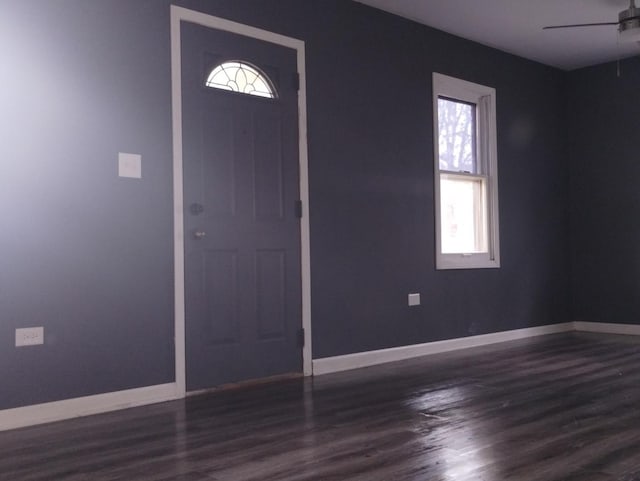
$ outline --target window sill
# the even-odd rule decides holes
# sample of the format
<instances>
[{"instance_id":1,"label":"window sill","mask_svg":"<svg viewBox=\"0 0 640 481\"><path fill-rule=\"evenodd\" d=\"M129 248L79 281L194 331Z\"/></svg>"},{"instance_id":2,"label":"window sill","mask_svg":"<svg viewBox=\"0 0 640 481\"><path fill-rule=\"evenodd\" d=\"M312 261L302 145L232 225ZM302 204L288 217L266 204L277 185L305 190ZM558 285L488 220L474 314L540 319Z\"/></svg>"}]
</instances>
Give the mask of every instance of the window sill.
<instances>
[{"instance_id":1,"label":"window sill","mask_svg":"<svg viewBox=\"0 0 640 481\"><path fill-rule=\"evenodd\" d=\"M493 269L501 267L499 259L491 258L486 255L473 255L451 254L438 256L436 260L436 270L467 269Z\"/></svg>"}]
</instances>

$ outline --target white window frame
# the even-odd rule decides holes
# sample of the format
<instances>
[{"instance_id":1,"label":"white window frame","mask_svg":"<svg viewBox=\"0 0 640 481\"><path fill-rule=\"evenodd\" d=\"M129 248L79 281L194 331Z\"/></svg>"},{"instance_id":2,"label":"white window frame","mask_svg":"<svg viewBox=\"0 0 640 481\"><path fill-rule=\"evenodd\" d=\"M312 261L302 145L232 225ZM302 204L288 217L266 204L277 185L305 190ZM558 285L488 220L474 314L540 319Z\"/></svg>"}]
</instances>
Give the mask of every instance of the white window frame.
<instances>
[{"instance_id":1,"label":"white window frame","mask_svg":"<svg viewBox=\"0 0 640 481\"><path fill-rule=\"evenodd\" d=\"M434 151L435 209L436 254L436 270L450 269L500 268L498 196L497 143L496 114L496 89L433 72ZM479 174L487 179L487 253L443 253L441 246L441 208L440 185L441 175L446 175L448 171L441 171L439 161L439 139L438 100L439 96L476 105L476 160Z\"/></svg>"}]
</instances>

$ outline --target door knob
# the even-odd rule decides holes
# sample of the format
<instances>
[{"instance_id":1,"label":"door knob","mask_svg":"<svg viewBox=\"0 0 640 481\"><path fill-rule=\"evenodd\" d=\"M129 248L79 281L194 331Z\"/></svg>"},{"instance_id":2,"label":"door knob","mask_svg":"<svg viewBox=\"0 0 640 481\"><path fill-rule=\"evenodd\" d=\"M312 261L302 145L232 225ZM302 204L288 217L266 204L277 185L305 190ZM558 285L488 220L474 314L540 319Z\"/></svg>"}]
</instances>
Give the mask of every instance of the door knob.
<instances>
[{"instance_id":1,"label":"door knob","mask_svg":"<svg viewBox=\"0 0 640 481\"><path fill-rule=\"evenodd\" d=\"M206 232L197 230L193 233L194 238L197 240L204 239L202 238L206 237Z\"/></svg>"}]
</instances>

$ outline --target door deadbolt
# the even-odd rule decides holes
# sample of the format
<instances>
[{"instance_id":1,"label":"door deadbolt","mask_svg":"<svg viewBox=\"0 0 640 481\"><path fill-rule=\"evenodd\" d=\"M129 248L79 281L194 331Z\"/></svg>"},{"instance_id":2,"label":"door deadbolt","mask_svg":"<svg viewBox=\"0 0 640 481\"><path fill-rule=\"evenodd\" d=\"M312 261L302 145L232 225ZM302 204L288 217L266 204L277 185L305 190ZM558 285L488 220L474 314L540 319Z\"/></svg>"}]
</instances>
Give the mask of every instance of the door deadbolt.
<instances>
[{"instance_id":1,"label":"door deadbolt","mask_svg":"<svg viewBox=\"0 0 640 481\"><path fill-rule=\"evenodd\" d=\"M192 203L189 208L191 214L194 215L198 215L204 212L204 207L202 204L198 203Z\"/></svg>"}]
</instances>

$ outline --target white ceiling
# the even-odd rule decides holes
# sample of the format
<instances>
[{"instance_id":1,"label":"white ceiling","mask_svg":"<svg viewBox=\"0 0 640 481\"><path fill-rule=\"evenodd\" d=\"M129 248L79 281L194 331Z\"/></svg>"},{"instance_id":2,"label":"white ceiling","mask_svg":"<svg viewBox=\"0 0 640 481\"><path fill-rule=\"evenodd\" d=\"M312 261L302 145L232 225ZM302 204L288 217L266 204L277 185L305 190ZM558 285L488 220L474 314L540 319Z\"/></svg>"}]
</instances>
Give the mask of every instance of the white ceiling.
<instances>
[{"instance_id":1,"label":"white ceiling","mask_svg":"<svg viewBox=\"0 0 640 481\"><path fill-rule=\"evenodd\" d=\"M629 7L629 0L400 0L355 0L361 3L381 9L482 44L565 70L570 70L640 54L640 45L636 43L617 43L617 26L605 26L550 30L542 30L543 26L550 25L618 21L618 12Z\"/></svg>"}]
</instances>

